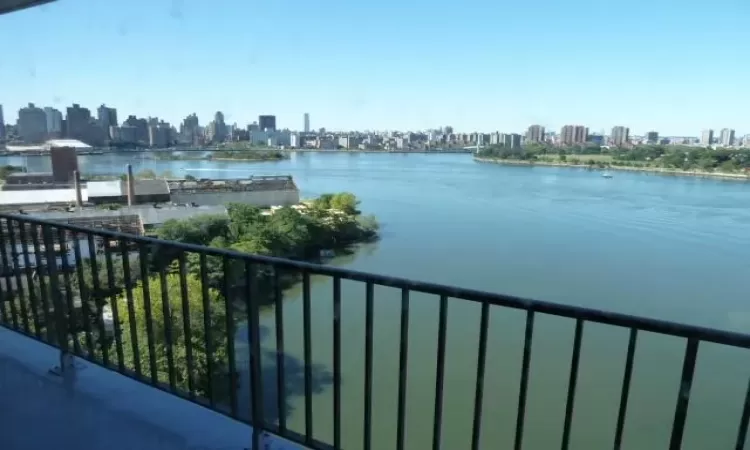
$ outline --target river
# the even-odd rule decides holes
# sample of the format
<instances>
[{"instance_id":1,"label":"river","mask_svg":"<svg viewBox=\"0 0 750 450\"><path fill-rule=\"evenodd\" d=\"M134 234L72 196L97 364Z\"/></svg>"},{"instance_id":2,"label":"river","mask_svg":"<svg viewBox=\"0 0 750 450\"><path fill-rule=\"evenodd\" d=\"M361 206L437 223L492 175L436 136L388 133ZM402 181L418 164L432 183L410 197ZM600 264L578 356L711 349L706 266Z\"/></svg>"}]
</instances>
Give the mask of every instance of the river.
<instances>
[{"instance_id":1,"label":"river","mask_svg":"<svg viewBox=\"0 0 750 450\"><path fill-rule=\"evenodd\" d=\"M305 198L328 192L351 191L362 200L361 210L376 215L382 226L382 239L332 263L349 268L740 331L750 331L750 257L750 183L616 171L612 180L581 168L507 166L474 162L470 155L296 153L288 161L266 162L155 161L138 156L101 155L81 157L82 173L123 173L125 165L201 177L244 177L254 175L292 174ZM600 449L612 446L628 331L587 324L584 336L571 443L572 449ZM750 363L745 352L702 344L685 435L685 449L733 449ZM667 448L685 342L642 334L638 347L623 447L642 450ZM524 449L557 448L561 439L574 323L560 318L539 317L535 327ZM482 448L512 448L524 325L522 313L495 308L492 313L486 380ZM479 306L453 300L449 307L443 434L444 449L467 448L470 439L479 315ZM407 448L420 449L431 446L437 317L437 299L414 294L410 329ZM386 288L375 289L375 364L373 418L373 449L395 449L399 313L399 293ZM364 285L343 283L342 350L343 435L345 448L360 448L363 422ZM315 376L314 423L315 438L332 441L331 280L315 279L312 286ZM286 291L284 312L288 354L293 362L302 358L302 308L299 289ZM300 371L288 375L289 427L304 431L304 405ZM27 158L31 170L49 169L47 158ZM263 312L262 324L273 334L273 309ZM20 158L5 158L6 163L19 164Z\"/></svg>"}]
</instances>

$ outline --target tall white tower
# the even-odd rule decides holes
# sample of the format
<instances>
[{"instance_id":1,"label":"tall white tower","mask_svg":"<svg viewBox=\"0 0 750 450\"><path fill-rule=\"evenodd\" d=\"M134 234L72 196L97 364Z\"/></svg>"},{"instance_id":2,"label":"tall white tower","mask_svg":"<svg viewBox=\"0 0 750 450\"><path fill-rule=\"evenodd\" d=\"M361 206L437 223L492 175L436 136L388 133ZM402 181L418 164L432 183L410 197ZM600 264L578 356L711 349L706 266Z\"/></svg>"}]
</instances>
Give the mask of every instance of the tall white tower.
<instances>
[{"instance_id":1,"label":"tall white tower","mask_svg":"<svg viewBox=\"0 0 750 450\"><path fill-rule=\"evenodd\" d=\"M305 113L304 116L304 132L308 133L310 130L310 118L309 113Z\"/></svg>"}]
</instances>

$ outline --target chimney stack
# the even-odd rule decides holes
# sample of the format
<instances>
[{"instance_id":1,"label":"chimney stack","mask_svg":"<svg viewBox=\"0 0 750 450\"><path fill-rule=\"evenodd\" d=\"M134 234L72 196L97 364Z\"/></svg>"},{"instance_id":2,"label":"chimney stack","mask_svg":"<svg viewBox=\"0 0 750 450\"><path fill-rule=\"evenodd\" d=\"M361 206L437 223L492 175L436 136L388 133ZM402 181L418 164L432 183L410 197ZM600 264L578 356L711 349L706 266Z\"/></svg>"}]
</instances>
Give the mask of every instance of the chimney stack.
<instances>
[{"instance_id":1,"label":"chimney stack","mask_svg":"<svg viewBox=\"0 0 750 450\"><path fill-rule=\"evenodd\" d=\"M76 205L79 209L83 207L82 193L81 182L80 174L78 170L73 171L74 181L74 186L76 198Z\"/></svg>"},{"instance_id":2,"label":"chimney stack","mask_svg":"<svg viewBox=\"0 0 750 450\"><path fill-rule=\"evenodd\" d=\"M128 164L127 167L127 194L128 206L133 206L135 199L135 189L133 172L132 165Z\"/></svg>"}]
</instances>

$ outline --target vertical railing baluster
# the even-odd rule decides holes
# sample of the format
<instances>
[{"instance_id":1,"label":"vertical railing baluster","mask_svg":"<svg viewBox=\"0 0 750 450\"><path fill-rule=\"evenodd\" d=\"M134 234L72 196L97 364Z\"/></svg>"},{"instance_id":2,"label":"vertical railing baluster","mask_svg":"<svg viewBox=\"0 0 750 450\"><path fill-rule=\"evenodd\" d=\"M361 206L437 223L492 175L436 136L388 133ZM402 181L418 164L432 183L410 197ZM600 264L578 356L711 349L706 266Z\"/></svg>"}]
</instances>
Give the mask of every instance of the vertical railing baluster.
<instances>
[{"instance_id":1,"label":"vertical railing baluster","mask_svg":"<svg viewBox=\"0 0 750 450\"><path fill-rule=\"evenodd\" d=\"M286 414L287 414L286 401L285 353L284 338L283 301L283 296L280 271L280 267L274 267L273 274L274 303L275 315L276 360L277 403L279 426L279 431L283 436L286 431Z\"/></svg>"},{"instance_id":2,"label":"vertical railing baluster","mask_svg":"<svg viewBox=\"0 0 750 450\"><path fill-rule=\"evenodd\" d=\"M2 266L0 269L0 323L8 324L9 317L8 316L8 311L5 304L10 299L12 299L8 283L4 273L8 270L8 264L5 252L5 241L3 228L3 224L7 219L0 218L0 266Z\"/></svg>"},{"instance_id":3,"label":"vertical railing baluster","mask_svg":"<svg viewBox=\"0 0 750 450\"><path fill-rule=\"evenodd\" d=\"M215 407L214 385L214 370L213 351L211 317L211 307L209 295L209 288L207 262L207 258L205 253L199 253L199 267L201 286L203 316L204 338L204 342L206 357L206 394L211 408Z\"/></svg>"},{"instance_id":4,"label":"vertical railing baluster","mask_svg":"<svg viewBox=\"0 0 750 450\"><path fill-rule=\"evenodd\" d=\"M238 418L238 391L235 344L234 303L233 303L230 274L230 265L227 257L222 257L222 270L223 274L222 281L222 292L224 297L225 305L227 348L229 379L230 403L230 412L233 418Z\"/></svg>"},{"instance_id":5,"label":"vertical railing baluster","mask_svg":"<svg viewBox=\"0 0 750 450\"><path fill-rule=\"evenodd\" d=\"M191 322L187 280L187 276L186 257L184 252L180 252L178 259L181 297L182 306L184 339L186 355L187 374L188 393L191 400L195 400L194 365L192 343Z\"/></svg>"},{"instance_id":6,"label":"vertical railing baluster","mask_svg":"<svg viewBox=\"0 0 750 450\"><path fill-rule=\"evenodd\" d=\"M365 337L365 372L364 401L364 439L363 446L364 450L370 450L372 442L371 436L372 428L372 399L373 367L373 330L374 308L374 286L371 282L367 282L366 287Z\"/></svg>"},{"instance_id":7,"label":"vertical railing baluster","mask_svg":"<svg viewBox=\"0 0 750 450\"><path fill-rule=\"evenodd\" d=\"M150 379L152 384L156 385L159 383L156 359L155 340L153 326L153 317L149 283L150 279L148 266L150 262L149 251L145 244L139 244L139 262L145 319L147 344L148 350Z\"/></svg>"},{"instance_id":8,"label":"vertical railing baluster","mask_svg":"<svg viewBox=\"0 0 750 450\"><path fill-rule=\"evenodd\" d=\"M69 352L68 338L67 333L68 328L65 308L65 304L62 297L57 270L57 258L55 250L54 237L49 225L42 225L42 229L50 287L50 295L51 295L56 334L57 344L61 351L61 364L60 369L63 370L63 364L62 357Z\"/></svg>"},{"instance_id":9,"label":"vertical railing baluster","mask_svg":"<svg viewBox=\"0 0 750 450\"><path fill-rule=\"evenodd\" d=\"M576 320L573 349L566 404L562 444L562 450L566 450L569 448L570 432L575 401L575 396L580 358L582 336L584 321L580 318Z\"/></svg>"},{"instance_id":10,"label":"vertical railing baluster","mask_svg":"<svg viewBox=\"0 0 750 450\"><path fill-rule=\"evenodd\" d=\"M408 360L409 324L410 296L408 289L403 288L401 292L400 342L399 349L399 378L397 408L397 434L396 438L397 450L404 450L405 446L406 416L406 402L407 382Z\"/></svg>"},{"instance_id":11,"label":"vertical railing baluster","mask_svg":"<svg viewBox=\"0 0 750 450\"><path fill-rule=\"evenodd\" d=\"M246 302L248 319L248 336L250 352L251 387L252 405L253 448L260 448L260 440L262 432L266 430L263 407L264 403L261 358L262 358L260 341L261 337L260 330L260 300L257 293L256 284L257 280L256 273L257 267L249 261L245 261Z\"/></svg>"},{"instance_id":12,"label":"vertical railing baluster","mask_svg":"<svg viewBox=\"0 0 750 450\"><path fill-rule=\"evenodd\" d=\"M31 315L34 328L34 334L37 339L42 339L42 333L39 315L39 305L37 297L37 293L34 284L31 262L29 255L28 246L29 244L26 232L27 223L19 221L19 239L22 249L22 253L24 265L24 270L26 282L28 290L28 296L30 303Z\"/></svg>"},{"instance_id":13,"label":"vertical railing baluster","mask_svg":"<svg viewBox=\"0 0 750 450\"><path fill-rule=\"evenodd\" d=\"M524 426L530 364L531 360L531 353L533 341L533 331L535 312L532 310L527 310L526 322L524 338L524 347L522 361L522 366L519 395L514 446L514 450L521 450L523 441Z\"/></svg>"},{"instance_id":14,"label":"vertical railing baluster","mask_svg":"<svg viewBox=\"0 0 750 450\"><path fill-rule=\"evenodd\" d=\"M474 406L474 412L472 432L472 442L471 446L472 450L478 450L480 445L482 417L484 380L486 359L486 355L488 335L490 306L488 302L483 302L481 307L480 326L480 331L478 347L477 366Z\"/></svg>"},{"instance_id":15,"label":"vertical railing baluster","mask_svg":"<svg viewBox=\"0 0 750 450\"><path fill-rule=\"evenodd\" d=\"M125 296L127 303L127 307L128 313L130 338L133 354L134 369L138 378L142 378L141 357L139 348L137 320L135 310L133 291L132 278L130 266L128 243L124 238L119 238L119 245L120 255L122 259Z\"/></svg>"},{"instance_id":16,"label":"vertical railing baluster","mask_svg":"<svg viewBox=\"0 0 750 450\"><path fill-rule=\"evenodd\" d=\"M91 318L91 311L89 307L90 303L90 295L84 279L83 262L82 256L80 248L79 237L78 233L72 233L76 276L78 280L78 290L81 303L81 314L87 353L87 357L92 360L95 360L95 352L90 322Z\"/></svg>"},{"instance_id":17,"label":"vertical railing baluster","mask_svg":"<svg viewBox=\"0 0 750 450\"><path fill-rule=\"evenodd\" d=\"M46 338L47 342L52 343L54 338L53 332L55 328L52 326L53 320L50 313L50 304L48 294L47 283L44 274L44 265L50 263L47 261L46 250L42 252L39 240L40 236L40 228L35 224L31 224L31 237L34 250L35 271L36 271L39 284L39 294L41 302L42 313L42 317L44 321L46 330ZM0 230L0 236L3 234Z\"/></svg>"},{"instance_id":18,"label":"vertical railing baluster","mask_svg":"<svg viewBox=\"0 0 750 450\"><path fill-rule=\"evenodd\" d=\"M441 436L443 408L443 398L444 380L447 327L448 303L448 299L446 295L440 295L440 302L439 311L438 334L437 363L437 368L435 392L435 401L432 442L432 448L436 450L440 449L442 441Z\"/></svg>"},{"instance_id":19,"label":"vertical railing baluster","mask_svg":"<svg viewBox=\"0 0 750 450\"><path fill-rule=\"evenodd\" d=\"M121 373L125 371L125 363L122 336L122 328L120 318L118 293L114 275L112 252L111 248L114 241L104 237L103 241L108 288L110 293L110 305L112 312L115 343L117 359L118 369Z\"/></svg>"},{"instance_id":20,"label":"vertical railing baluster","mask_svg":"<svg viewBox=\"0 0 750 450\"><path fill-rule=\"evenodd\" d=\"M5 289L4 296L4 300L8 303L7 308L10 312L10 319L13 329L19 330L18 314L16 307L16 299L18 296L18 286L14 286L14 278L15 264L13 264L12 259L8 254L8 241L12 232L12 227L10 219L0 219L0 255L3 267L2 279ZM8 324L8 317L4 311L4 321ZM6 234L8 238L6 241Z\"/></svg>"},{"instance_id":21,"label":"vertical railing baluster","mask_svg":"<svg viewBox=\"0 0 750 450\"><path fill-rule=\"evenodd\" d=\"M699 344L698 338L689 338L686 347L680 385L675 413L669 447L670 450L680 450L682 446L682 442L694 374Z\"/></svg>"},{"instance_id":22,"label":"vertical railing baluster","mask_svg":"<svg viewBox=\"0 0 750 450\"><path fill-rule=\"evenodd\" d=\"M334 434L334 449L340 450L342 445L341 440L341 278L335 275L333 279L333 348L334 386L333 404Z\"/></svg>"},{"instance_id":23,"label":"vertical railing baluster","mask_svg":"<svg viewBox=\"0 0 750 450\"><path fill-rule=\"evenodd\" d=\"M744 399L742 414L740 421L737 438L735 446L735 450L742 450L744 449L747 436L748 426L749 421L750 423L750 382L749 380Z\"/></svg>"},{"instance_id":24,"label":"vertical railing baluster","mask_svg":"<svg viewBox=\"0 0 750 450\"><path fill-rule=\"evenodd\" d=\"M159 272L159 276L162 305L162 312L164 319L164 332L165 346L168 369L168 381L171 391L175 392L177 388L173 348L174 346L172 309L169 297L169 292L166 268L160 263Z\"/></svg>"},{"instance_id":25,"label":"vertical railing baluster","mask_svg":"<svg viewBox=\"0 0 750 450\"><path fill-rule=\"evenodd\" d=\"M0 275L0 319L2 319L2 323L7 325L9 322L8 310L6 307L6 302L8 303L12 302L12 296L9 282L8 284L6 274L8 270L8 266L4 233L4 223L7 219L0 218L0 264L2 268Z\"/></svg>"},{"instance_id":26,"label":"vertical railing baluster","mask_svg":"<svg viewBox=\"0 0 750 450\"><path fill-rule=\"evenodd\" d=\"M304 270L303 275L303 317L304 377L305 405L305 444L312 447L313 437L312 398L312 352L311 309L310 274Z\"/></svg>"},{"instance_id":27,"label":"vertical railing baluster","mask_svg":"<svg viewBox=\"0 0 750 450\"><path fill-rule=\"evenodd\" d=\"M68 316L68 324L69 330L73 343L73 351L76 356L83 356L80 343L77 337L77 331L78 324L76 310L73 297L73 291L70 276L70 271L67 232L62 228L57 227L57 232L60 249L61 269L64 287Z\"/></svg>"},{"instance_id":28,"label":"vertical railing baluster","mask_svg":"<svg viewBox=\"0 0 750 450\"><path fill-rule=\"evenodd\" d=\"M17 220L8 220L7 222L10 250L14 275L13 279L16 284L16 297L18 300L18 305L20 316L20 322L22 326L22 331L27 334L31 334L28 311L26 307L26 299L25 290L23 286L23 279L20 266L20 256L18 250L18 245L16 239L16 230L23 224ZM31 290L31 285L27 287Z\"/></svg>"},{"instance_id":29,"label":"vertical railing baluster","mask_svg":"<svg viewBox=\"0 0 750 450\"><path fill-rule=\"evenodd\" d=\"M104 309L105 301L102 295L102 290L99 278L98 261L96 249L96 243L94 235L90 233L87 236L87 244L89 252L89 257L92 279L92 296L97 316L97 323L99 336L98 341L101 348L103 366L107 367L110 363L109 359L108 338L106 330L106 325L104 319Z\"/></svg>"},{"instance_id":30,"label":"vertical railing baluster","mask_svg":"<svg viewBox=\"0 0 750 450\"><path fill-rule=\"evenodd\" d=\"M632 327L630 330L624 373L617 419L614 444L614 450L620 450L622 443L622 439L629 398L629 394L633 368L637 339L638 330Z\"/></svg>"}]
</instances>

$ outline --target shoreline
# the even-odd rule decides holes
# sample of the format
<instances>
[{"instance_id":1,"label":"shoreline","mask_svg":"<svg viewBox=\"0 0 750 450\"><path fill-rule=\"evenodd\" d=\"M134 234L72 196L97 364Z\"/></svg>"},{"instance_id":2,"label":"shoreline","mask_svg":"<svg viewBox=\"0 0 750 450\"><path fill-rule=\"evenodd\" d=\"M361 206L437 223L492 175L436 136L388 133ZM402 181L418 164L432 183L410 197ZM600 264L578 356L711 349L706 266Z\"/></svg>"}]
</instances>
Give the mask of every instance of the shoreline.
<instances>
[{"instance_id":1,"label":"shoreline","mask_svg":"<svg viewBox=\"0 0 750 450\"><path fill-rule=\"evenodd\" d=\"M678 169L673 169L654 167L613 166L612 166L601 168L603 170L651 173L665 175L693 177L710 178L739 181L750 181L750 176L739 173L713 172L697 171L685 171ZM473 157L474 161L482 163L486 163L506 165L531 166L540 166L563 167L591 169L591 166L584 164L575 164L558 162L507 160L492 158Z\"/></svg>"}]
</instances>

